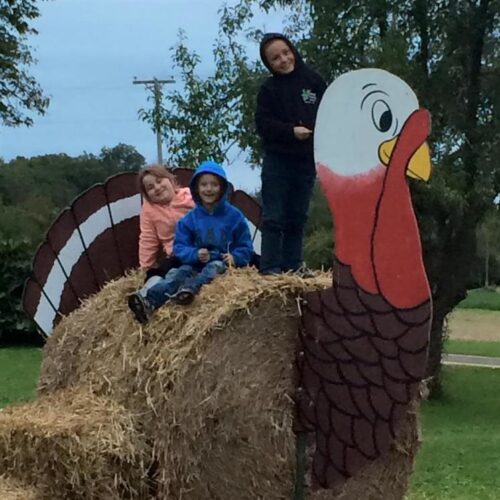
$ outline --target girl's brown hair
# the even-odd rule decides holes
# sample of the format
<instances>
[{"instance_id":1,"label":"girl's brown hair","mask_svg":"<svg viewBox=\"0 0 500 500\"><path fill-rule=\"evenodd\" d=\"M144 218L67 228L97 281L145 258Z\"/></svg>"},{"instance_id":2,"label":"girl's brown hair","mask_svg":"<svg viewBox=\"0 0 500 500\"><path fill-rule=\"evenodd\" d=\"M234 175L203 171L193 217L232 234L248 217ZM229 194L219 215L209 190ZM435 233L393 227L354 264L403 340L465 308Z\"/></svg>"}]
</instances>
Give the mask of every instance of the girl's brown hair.
<instances>
[{"instance_id":1,"label":"girl's brown hair","mask_svg":"<svg viewBox=\"0 0 500 500\"><path fill-rule=\"evenodd\" d=\"M157 178L168 178L172 184L176 194L179 188L175 175L171 172L165 167L158 165L150 165L139 171L138 176L138 188L142 196L149 201L151 201L148 195L145 190L143 180L146 175L151 175Z\"/></svg>"}]
</instances>

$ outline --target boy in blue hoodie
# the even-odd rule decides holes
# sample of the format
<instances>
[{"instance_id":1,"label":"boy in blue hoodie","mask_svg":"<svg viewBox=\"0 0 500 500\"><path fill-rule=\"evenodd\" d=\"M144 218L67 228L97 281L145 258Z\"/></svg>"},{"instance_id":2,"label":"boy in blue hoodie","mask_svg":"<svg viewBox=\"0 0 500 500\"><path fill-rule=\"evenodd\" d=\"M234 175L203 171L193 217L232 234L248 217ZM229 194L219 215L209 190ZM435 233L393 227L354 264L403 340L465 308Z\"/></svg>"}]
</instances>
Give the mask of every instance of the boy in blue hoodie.
<instances>
[{"instance_id":1,"label":"boy in blue hoodie","mask_svg":"<svg viewBox=\"0 0 500 500\"><path fill-rule=\"evenodd\" d=\"M181 267L170 270L163 279L149 289L145 298L137 293L130 296L129 303L136 319L142 323L147 322L155 310L170 300L180 304L190 304L202 285L209 283L219 274L224 273L229 266L242 267L249 264L253 251L253 247L249 229L244 215L226 200L228 183L223 168L215 162L205 161L198 166L191 180L190 187L196 206L177 223L175 235L173 253L182 263Z\"/></svg>"}]
</instances>

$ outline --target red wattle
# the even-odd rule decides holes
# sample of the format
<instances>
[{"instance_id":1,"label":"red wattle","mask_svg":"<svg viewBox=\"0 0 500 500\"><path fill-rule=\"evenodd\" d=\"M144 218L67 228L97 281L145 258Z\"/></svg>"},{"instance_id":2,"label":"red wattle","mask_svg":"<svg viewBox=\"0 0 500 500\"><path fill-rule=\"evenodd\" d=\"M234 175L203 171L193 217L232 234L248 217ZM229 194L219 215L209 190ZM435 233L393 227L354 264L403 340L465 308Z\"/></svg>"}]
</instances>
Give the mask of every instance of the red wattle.
<instances>
[{"instance_id":1,"label":"red wattle","mask_svg":"<svg viewBox=\"0 0 500 500\"><path fill-rule=\"evenodd\" d=\"M380 197L385 170L384 166L378 165L367 173L350 176L338 175L322 164L317 164L317 170L321 185L333 216L335 237L335 255L343 263L350 266L353 277L361 288L370 293L379 293L376 281L371 255L371 242L375 220L377 202Z\"/></svg>"},{"instance_id":2,"label":"red wattle","mask_svg":"<svg viewBox=\"0 0 500 500\"><path fill-rule=\"evenodd\" d=\"M419 110L409 117L403 128L395 148L388 168L378 209L373 240L373 260L378 288L387 301L399 309L411 308L421 304L430 298L430 291L423 263L420 237L407 182L406 169L412 155L425 140L429 131L430 119L427 110Z\"/></svg>"}]
</instances>

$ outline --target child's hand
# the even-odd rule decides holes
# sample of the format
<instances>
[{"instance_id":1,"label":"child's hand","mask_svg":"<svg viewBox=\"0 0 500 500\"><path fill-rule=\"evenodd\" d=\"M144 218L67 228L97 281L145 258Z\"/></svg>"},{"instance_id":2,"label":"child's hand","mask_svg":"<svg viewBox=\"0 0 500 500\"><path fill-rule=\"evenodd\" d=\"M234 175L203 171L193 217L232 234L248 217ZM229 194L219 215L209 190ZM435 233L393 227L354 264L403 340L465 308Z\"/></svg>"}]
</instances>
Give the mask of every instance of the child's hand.
<instances>
[{"instance_id":1,"label":"child's hand","mask_svg":"<svg viewBox=\"0 0 500 500\"><path fill-rule=\"evenodd\" d=\"M311 130L303 126L295 126L293 130L294 130L294 134L297 139L302 141L307 139L311 136L312 132Z\"/></svg>"},{"instance_id":2,"label":"child's hand","mask_svg":"<svg viewBox=\"0 0 500 500\"><path fill-rule=\"evenodd\" d=\"M234 257L229 253L223 253L222 256L223 261L227 266L232 267L235 265Z\"/></svg>"},{"instance_id":3,"label":"child's hand","mask_svg":"<svg viewBox=\"0 0 500 500\"><path fill-rule=\"evenodd\" d=\"M210 254L208 250L209 249L203 248L198 250L198 260L199 258L200 262L205 263L209 262L210 258Z\"/></svg>"}]
</instances>

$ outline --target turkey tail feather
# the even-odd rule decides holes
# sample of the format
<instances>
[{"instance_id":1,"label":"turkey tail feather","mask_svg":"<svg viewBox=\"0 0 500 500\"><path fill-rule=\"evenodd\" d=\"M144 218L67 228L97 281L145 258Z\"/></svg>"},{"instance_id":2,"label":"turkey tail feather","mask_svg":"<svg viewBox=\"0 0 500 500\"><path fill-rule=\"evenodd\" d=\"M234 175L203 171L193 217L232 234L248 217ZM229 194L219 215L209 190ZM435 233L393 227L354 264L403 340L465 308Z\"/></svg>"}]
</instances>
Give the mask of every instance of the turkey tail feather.
<instances>
[{"instance_id":1,"label":"turkey tail feather","mask_svg":"<svg viewBox=\"0 0 500 500\"><path fill-rule=\"evenodd\" d=\"M133 173L123 173L110 178L103 184L96 185L87 190L72 202L71 206L63 211L49 228L44 241L37 250L33 263L32 277L27 280L23 297L23 309L36 323L44 335L50 335L61 316L68 314L78 307L83 299L96 292L108 281L122 275L125 270L138 265L137 246L139 231L140 195L137 188L137 175Z\"/></svg>"}]
</instances>

